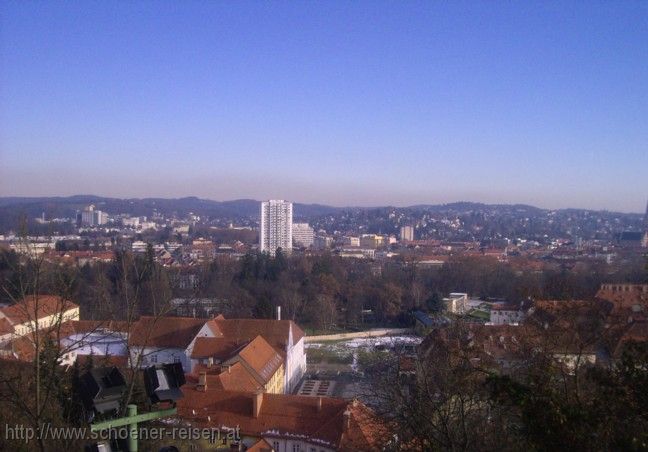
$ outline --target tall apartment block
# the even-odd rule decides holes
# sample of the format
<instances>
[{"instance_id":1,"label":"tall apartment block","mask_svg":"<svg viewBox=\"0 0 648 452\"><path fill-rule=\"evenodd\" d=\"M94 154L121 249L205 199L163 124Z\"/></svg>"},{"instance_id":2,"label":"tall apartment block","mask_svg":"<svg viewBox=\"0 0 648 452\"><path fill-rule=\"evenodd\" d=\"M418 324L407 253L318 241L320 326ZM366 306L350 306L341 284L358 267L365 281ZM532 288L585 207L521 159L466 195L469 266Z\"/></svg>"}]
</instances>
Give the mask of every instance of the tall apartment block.
<instances>
[{"instance_id":1,"label":"tall apartment block","mask_svg":"<svg viewBox=\"0 0 648 452\"><path fill-rule=\"evenodd\" d=\"M107 223L108 219L106 213L99 210L96 210L94 205L89 205L80 213L81 219L80 223L84 226L89 226L93 227L102 225Z\"/></svg>"},{"instance_id":2,"label":"tall apartment block","mask_svg":"<svg viewBox=\"0 0 648 452\"><path fill-rule=\"evenodd\" d=\"M403 241L413 241L414 239L414 227L412 226L402 226L400 229L400 240Z\"/></svg>"},{"instance_id":3,"label":"tall apartment block","mask_svg":"<svg viewBox=\"0 0 648 452\"><path fill-rule=\"evenodd\" d=\"M285 254L290 254L292 250L292 203L282 200L270 200L261 203L260 219L260 238L259 242L261 252L267 252L274 256L277 249L281 248Z\"/></svg>"},{"instance_id":4,"label":"tall apartment block","mask_svg":"<svg viewBox=\"0 0 648 452\"><path fill-rule=\"evenodd\" d=\"M312 227L310 227L308 223L293 223L292 228L292 236L293 240L296 245L301 246L308 248L313 245L314 239L314 231Z\"/></svg>"}]
</instances>

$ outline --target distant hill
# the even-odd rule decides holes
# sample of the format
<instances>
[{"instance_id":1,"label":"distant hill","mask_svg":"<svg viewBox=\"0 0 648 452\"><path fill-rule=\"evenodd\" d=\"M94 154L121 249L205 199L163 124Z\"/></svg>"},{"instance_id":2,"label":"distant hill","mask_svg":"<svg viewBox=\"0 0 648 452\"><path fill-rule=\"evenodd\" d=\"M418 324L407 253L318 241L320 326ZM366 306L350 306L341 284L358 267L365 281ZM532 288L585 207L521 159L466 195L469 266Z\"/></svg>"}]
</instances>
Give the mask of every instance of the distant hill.
<instances>
[{"instance_id":1,"label":"distant hill","mask_svg":"<svg viewBox=\"0 0 648 452\"><path fill-rule=\"evenodd\" d=\"M164 198L133 198L125 199L104 197L92 195L75 195L67 197L0 197L0 229L15 228L23 216L29 219L41 216L44 211L46 218L75 218L76 212L93 203L98 208L110 214L126 213L135 216L150 216L156 211L166 216L173 215L183 217L190 213L213 218L225 218L233 220L242 218L253 219L258 218L260 201L245 199L226 201L217 201L192 197L172 199ZM317 204L308 204L294 203L294 215L296 219L303 219L338 212L340 208Z\"/></svg>"},{"instance_id":2,"label":"distant hill","mask_svg":"<svg viewBox=\"0 0 648 452\"><path fill-rule=\"evenodd\" d=\"M166 216L186 217L190 212L205 218L236 222L254 222L258 220L260 200L242 199L226 201L217 201L195 197L173 198L113 198L90 195L75 195L67 197L0 197L0 233L12 229L16 229L22 218L27 218L30 224L34 224L34 219L45 213L46 218L74 218L77 211L90 204L112 215L123 213L135 216L151 216L156 211ZM335 207L326 205L294 203L294 221L309 221L318 226L335 229L339 225L351 226L361 223L374 223L374 228L380 230L395 230L396 224L388 218L392 212L399 212L399 216L413 220L420 218L425 214L454 216L467 214L495 218L514 217L529 218L546 217L550 211L532 206L520 204L507 205L503 204L485 204L461 201L447 204L424 204L405 207ZM635 222L641 217L635 214L618 214ZM589 211L578 209L561 209L563 214ZM608 216L614 212L598 212L597 216Z\"/></svg>"}]
</instances>

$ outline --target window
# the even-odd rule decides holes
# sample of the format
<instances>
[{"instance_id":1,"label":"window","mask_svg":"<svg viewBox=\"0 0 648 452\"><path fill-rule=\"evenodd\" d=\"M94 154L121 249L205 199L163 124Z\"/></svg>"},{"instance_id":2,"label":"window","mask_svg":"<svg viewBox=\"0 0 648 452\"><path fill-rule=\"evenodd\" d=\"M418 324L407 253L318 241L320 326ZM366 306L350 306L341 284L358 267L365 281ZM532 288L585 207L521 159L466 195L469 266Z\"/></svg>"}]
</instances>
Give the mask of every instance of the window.
<instances>
[{"instance_id":1,"label":"window","mask_svg":"<svg viewBox=\"0 0 648 452\"><path fill-rule=\"evenodd\" d=\"M280 452L279 447L279 441L273 441L272 444L272 446L275 452Z\"/></svg>"},{"instance_id":2,"label":"window","mask_svg":"<svg viewBox=\"0 0 648 452\"><path fill-rule=\"evenodd\" d=\"M152 363L157 363L157 356L156 354L152 354L149 358L149 361Z\"/></svg>"},{"instance_id":3,"label":"window","mask_svg":"<svg viewBox=\"0 0 648 452\"><path fill-rule=\"evenodd\" d=\"M300 452L301 450L301 445L298 443L293 443L292 448L292 452Z\"/></svg>"}]
</instances>

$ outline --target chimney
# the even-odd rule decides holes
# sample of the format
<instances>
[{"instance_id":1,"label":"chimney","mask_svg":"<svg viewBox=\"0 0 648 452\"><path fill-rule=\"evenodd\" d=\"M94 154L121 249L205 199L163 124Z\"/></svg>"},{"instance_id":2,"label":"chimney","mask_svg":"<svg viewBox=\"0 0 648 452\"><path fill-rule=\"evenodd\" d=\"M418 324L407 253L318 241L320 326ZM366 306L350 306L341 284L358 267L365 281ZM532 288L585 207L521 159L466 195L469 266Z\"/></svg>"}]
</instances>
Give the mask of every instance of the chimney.
<instances>
[{"instance_id":1,"label":"chimney","mask_svg":"<svg viewBox=\"0 0 648 452\"><path fill-rule=\"evenodd\" d=\"M322 397L318 397L317 400L317 412L321 412L322 408Z\"/></svg>"},{"instance_id":2,"label":"chimney","mask_svg":"<svg viewBox=\"0 0 648 452\"><path fill-rule=\"evenodd\" d=\"M252 414L254 418L258 418L260 413L263 401L263 391L264 390L260 389L254 393L253 398L253 410Z\"/></svg>"},{"instance_id":3,"label":"chimney","mask_svg":"<svg viewBox=\"0 0 648 452\"><path fill-rule=\"evenodd\" d=\"M346 433L349 431L350 427L351 413L348 409L344 411L343 416L343 432Z\"/></svg>"},{"instance_id":4,"label":"chimney","mask_svg":"<svg viewBox=\"0 0 648 452\"><path fill-rule=\"evenodd\" d=\"M199 380L196 389L200 391L206 391L207 387L207 374L204 370L199 373Z\"/></svg>"},{"instance_id":5,"label":"chimney","mask_svg":"<svg viewBox=\"0 0 648 452\"><path fill-rule=\"evenodd\" d=\"M281 306L277 306L277 320L281 320Z\"/></svg>"},{"instance_id":6,"label":"chimney","mask_svg":"<svg viewBox=\"0 0 648 452\"><path fill-rule=\"evenodd\" d=\"M231 365L228 365L227 368L228 374L231 374Z\"/></svg>"}]
</instances>

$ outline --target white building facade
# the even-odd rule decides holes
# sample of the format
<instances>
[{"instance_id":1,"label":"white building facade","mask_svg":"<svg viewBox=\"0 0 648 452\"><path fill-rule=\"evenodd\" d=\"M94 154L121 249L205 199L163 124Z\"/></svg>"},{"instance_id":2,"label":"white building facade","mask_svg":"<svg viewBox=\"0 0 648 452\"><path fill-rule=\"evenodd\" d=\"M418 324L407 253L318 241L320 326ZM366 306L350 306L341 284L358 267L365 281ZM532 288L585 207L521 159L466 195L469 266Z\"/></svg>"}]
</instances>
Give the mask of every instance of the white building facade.
<instances>
[{"instance_id":1,"label":"white building facade","mask_svg":"<svg viewBox=\"0 0 648 452\"><path fill-rule=\"evenodd\" d=\"M412 226L402 226L400 229L400 241L413 241L414 239L414 227Z\"/></svg>"},{"instance_id":2,"label":"white building facade","mask_svg":"<svg viewBox=\"0 0 648 452\"><path fill-rule=\"evenodd\" d=\"M83 226L88 226L93 227L103 225L108 222L108 216L105 212L96 209L94 205L90 205L81 212L81 222Z\"/></svg>"},{"instance_id":3,"label":"white building facade","mask_svg":"<svg viewBox=\"0 0 648 452\"><path fill-rule=\"evenodd\" d=\"M293 223L292 228L292 238L295 245L300 246L307 248L312 247L314 240L314 231L312 227L310 227L308 223Z\"/></svg>"},{"instance_id":4,"label":"white building facade","mask_svg":"<svg viewBox=\"0 0 648 452\"><path fill-rule=\"evenodd\" d=\"M292 225L293 207L292 203L282 200L270 200L261 203L260 220L260 251L269 253L274 256L277 250L280 249L286 254L290 254L292 250Z\"/></svg>"}]
</instances>

